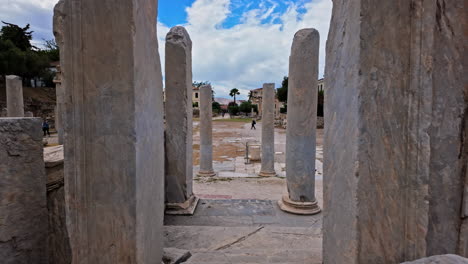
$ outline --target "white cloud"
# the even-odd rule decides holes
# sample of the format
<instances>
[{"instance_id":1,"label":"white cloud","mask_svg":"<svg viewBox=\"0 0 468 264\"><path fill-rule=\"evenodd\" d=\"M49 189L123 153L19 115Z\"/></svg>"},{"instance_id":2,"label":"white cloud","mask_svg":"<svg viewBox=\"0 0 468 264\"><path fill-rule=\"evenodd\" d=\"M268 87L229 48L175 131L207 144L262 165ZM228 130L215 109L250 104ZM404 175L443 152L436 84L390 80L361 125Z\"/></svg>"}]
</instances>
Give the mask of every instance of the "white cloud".
<instances>
[{"instance_id":1,"label":"white cloud","mask_svg":"<svg viewBox=\"0 0 468 264\"><path fill-rule=\"evenodd\" d=\"M211 81L218 96L228 97L229 90L235 87L241 90L242 98L246 97L250 89L261 87L263 83L274 82L279 86L283 76L288 75L288 60L293 36L299 29L312 27L317 29L321 36L320 59L320 76L322 76L325 62L325 46L331 14L332 0L297 0L293 1L275 0L262 0L258 8L252 8L254 1L244 0L196 0L187 10L187 22L185 26L190 34L193 42L193 74L194 80L203 81ZM27 22L31 24L31 28L34 32L34 44L40 46L44 39L53 39L52 22L53 8L58 0L0 0L0 20L24 26ZM165 25L158 23L158 29L159 47L162 65L164 66L164 40L169 28ZM221 26L231 16L236 16L240 18L240 24L227 28ZM289 7L285 10L278 7L285 4ZM238 15L239 10L244 12Z\"/></svg>"},{"instance_id":2,"label":"white cloud","mask_svg":"<svg viewBox=\"0 0 468 264\"><path fill-rule=\"evenodd\" d=\"M230 8L239 7L239 0L197 0L191 7L187 8L187 24L183 25L188 31L193 41L193 80L203 81L207 80L212 82L217 96L227 97L230 89L235 87L241 90L242 98L246 97L250 89L261 87L263 83L274 82L279 86L283 77L288 75L288 60L290 53L290 49L295 32L303 28L316 28L321 34L320 60L320 70L319 77L323 75L325 60L325 45L331 16L332 0L321 0L305 1L301 4L289 2L288 7L284 12L277 11L278 0L264 0L257 9L251 9L243 14L240 24L227 29L221 26L231 12ZM161 55L164 59L164 38L170 28L158 22L158 29ZM306 11L299 12L299 7Z\"/></svg>"}]
</instances>

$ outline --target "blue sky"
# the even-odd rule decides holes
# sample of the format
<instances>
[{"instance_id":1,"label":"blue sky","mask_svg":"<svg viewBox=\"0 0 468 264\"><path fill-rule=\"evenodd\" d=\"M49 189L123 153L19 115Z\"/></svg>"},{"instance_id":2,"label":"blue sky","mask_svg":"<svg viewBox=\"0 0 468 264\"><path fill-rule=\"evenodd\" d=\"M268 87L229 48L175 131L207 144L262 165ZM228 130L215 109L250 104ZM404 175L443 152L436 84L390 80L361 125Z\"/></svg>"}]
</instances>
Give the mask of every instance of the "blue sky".
<instances>
[{"instance_id":1,"label":"blue sky","mask_svg":"<svg viewBox=\"0 0 468 264\"><path fill-rule=\"evenodd\" d=\"M178 0L159 0L158 32L159 48L162 63L164 60L164 43L165 36L171 27L178 25L185 26L192 38L193 46L193 79L199 81L210 81L214 87L217 97L228 97L229 89L236 88L241 90L241 99L246 97L249 90L261 87L263 83L272 82L279 86L284 75L288 75L288 59L293 36L299 29L312 27L317 29L321 34L320 61L320 70L319 77L323 76L323 70L325 62L325 46L333 0ZM30 23L34 31L34 44L39 47L44 39L53 39L52 24L53 7L58 0L0 0L0 20L23 25Z\"/></svg>"}]
</instances>

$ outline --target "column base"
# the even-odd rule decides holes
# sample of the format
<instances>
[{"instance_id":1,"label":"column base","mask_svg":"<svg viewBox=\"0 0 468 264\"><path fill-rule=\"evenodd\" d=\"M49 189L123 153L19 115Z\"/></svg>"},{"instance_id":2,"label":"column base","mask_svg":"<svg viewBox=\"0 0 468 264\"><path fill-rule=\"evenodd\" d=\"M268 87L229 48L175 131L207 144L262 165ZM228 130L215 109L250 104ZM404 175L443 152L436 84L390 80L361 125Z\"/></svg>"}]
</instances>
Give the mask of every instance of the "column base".
<instances>
[{"instance_id":1,"label":"column base","mask_svg":"<svg viewBox=\"0 0 468 264\"><path fill-rule=\"evenodd\" d=\"M294 214L303 215L312 215L317 214L321 212L321 208L318 205L317 201L311 202L298 202L292 201L289 197L289 195L283 195L282 199L278 201L278 205L282 211L283 211Z\"/></svg>"},{"instance_id":2,"label":"column base","mask_svg":"<svg viewBox=\"0 0 468 264\"><path fill-rule=\"evenodd\" d=\"M216 176L216 173L213 171L199 171L197 174L197 176L204 177L212 177Z\"/></svg>"},{"instance_id":3,"label":"column base","mask_svg":"<svg viewBox=\"0 0 468 264\"><path fill-rule=\"evenodd\" d=\"M258 175L262 177L273 177L277 176L276 172L275 171L271 172L260 171L260 173Z\"/></svg>"},{"instance_id":4,"label":"column base","mask_svg":"<svg viewBox=\"0 0 468 264\"><path fill-rule=\"evenodd\" d=\"M170 215L193 215L199 201L199 198L194 195L192 195L188 200L183 203L166 203L165 210L165 214Z\"/></svg>"}]
</instances>

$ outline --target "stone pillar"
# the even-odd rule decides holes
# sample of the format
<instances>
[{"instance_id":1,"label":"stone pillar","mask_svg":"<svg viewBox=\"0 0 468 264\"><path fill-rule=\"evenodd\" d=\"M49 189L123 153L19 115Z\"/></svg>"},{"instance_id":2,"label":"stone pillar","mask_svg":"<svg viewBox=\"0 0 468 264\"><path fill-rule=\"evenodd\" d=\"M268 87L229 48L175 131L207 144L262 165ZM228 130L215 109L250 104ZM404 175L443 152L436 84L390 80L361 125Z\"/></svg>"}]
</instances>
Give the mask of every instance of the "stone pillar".
<instances>
[{"instance_id":1,"label":"stone pillar","mask_svg":"<svg viewBox=\"0 0 468 264\"><path fill-rule=\"evenodd\" d=\"M262 118L261 155L261 170L259 176L269 177L270 176L276 176L276 173L274 169L274 161L275 157L274 146L274 128L275 94L275 85L272 83L268 84L264 84L262 94Z\"/></svg>"},{"instance_id":2,"label":"stone pillar","mask_svg":"<svg viewBox=\"0 0 468 264\"><path fill-rule=\"evenodd\" d=\"M58 136L58 144L62 145L63 143L63 120L62 122L63 116L63 103L64 97L63 99L64 93L63 88L61 84L62 74L60 64L57 68L56 76L54 80L54 82L56 86L56 97L55 118L55 128L57 132Z\"/></svg>"},{"instance_id":3,"label":"stone pillar","mask_svg":"<svg viewBox=\"0 0 468 264\"><path fill-rule=\"evenodd\" d=\"M254 108L251 108L251 118L255 117L254 116Z\"/></svg>"},{"instance_id":4,"label":"stone pillar","mask_svg":"<svg viewBox=\"0 0 468 264\"><path fill-rule=\"evenodd\" d=\"M286 173L288 194L284 195L282 199L278 203L281 209L288 212L298 214L315 214L320 212L315 195L315 173L316 139L317 108L318 92L317 84L318 78L319 52L319 32L314 29L304 29L297 32L295 35L291 51L289 71L288 108L287 117L288 123L287 127L286 146Z\"/></svg>"},{"instance_id":5,"label":"stone pillar","mask_svg":"<svg viewBox=\"0 0 468 264\"><path fill-rule=\"evenodd\" d=\"M46 196L46 179L43 156L42 137L41 127L42 121L38 118L5 118L0 120L0 223L0 254L2 263L32 263L47 264L48 214Z\"/></svg>"},{"instance_id":6,"label":"stone pillar","mask_svg":"<svg viewBox=\"0 0 468 264\"><path fill-rule=\"evenodd\" d=\"M156 32L157 10L157 0L126 0L78 1L62 0L56 5L54 20L63 24L63 28L54 29L64 39L61 48L62 85L66 87L64 104L65 160L64 169L67 224L72 252L73 263L82 264L103 263L160 263L162 259L162 229L164 213L164 138L162 77Z\"/></svg>"},{"instance_id":7,"label":"stone pillar","mask_svg":"<svg viewBox=\"0 0 468 264\"><path fill-rule=\"evenodd\" d=\"M13 75L6 75L6 85L7 107L7 111L8 117L24 117L24 109L23 92L22 81L20 77Z\"/></svg>"},{"instance_id":8,"label":"stone pillar","mask_svg":"<svg viewBox=\"0 0 468 264\"><path fill-rule=\"evenodd\" d=\"M335 0L327 47L326 68L324 162L324 188L323 263L399 263L433 255L456 253L468 236L468 230L463 234L463 225L468 218L462 211L463 183L468 166L467 121L468 104L464 63L467 18L463 0L443 1L404 0L386 1L372 0L363 2L357 1Z\"/></svg>"},{"instance_id":9,"label":"stone pillar","mask_svg":"<svg viewBox=\"0 0 468 264\"><path fill-rule=\"evenodd\" d=\"M178 26L171 29L166 37L165 76L166 87L165 92L166 99L165 104L166 121L165 142L165 192L166 214L193 214L199 199L193 195L192 184L193 186L192 129L192 118L193 114L192 105L192 58L191 54L192 44L190 37L185 28Z\"/></svg>"},{"instance_id":10,"label":"stone pillar","mask_svg":"<svg viewBox=\"0 0 468 264\"><path fill-rule=\"evenodd\" d=\"M216 174L213 169L213 154L212 131L212 92L211 85L205 85L200 88L200 169L198 173L199 176L215 176Z\"/></svg>"}]
</instances>

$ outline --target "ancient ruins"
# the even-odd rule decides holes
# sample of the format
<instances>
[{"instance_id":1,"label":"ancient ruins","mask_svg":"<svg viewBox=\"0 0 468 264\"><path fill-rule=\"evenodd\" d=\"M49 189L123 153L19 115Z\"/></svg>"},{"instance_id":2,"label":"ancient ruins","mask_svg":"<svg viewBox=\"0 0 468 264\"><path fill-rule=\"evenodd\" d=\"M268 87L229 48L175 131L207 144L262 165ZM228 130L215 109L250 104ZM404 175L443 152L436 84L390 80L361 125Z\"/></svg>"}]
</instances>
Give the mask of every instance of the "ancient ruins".
<instances>
[{"instance_id":1,"label":"ancient ruins","mask_svg":"<svg viewBox=\"0 0 468 264\"><path fill-rule=\"evenodd\" d=\"M286 130L275 129L275 84L265 79L258 135L248 122L240 125L248 137L261 139L260 145L246 140L259 152L234 160L232 166L243 166L257 182L274 181L284 174L284 189L278 200L233 198L224 193L210 197L195 190L196 180L220 187L241 174L225 162L228 134L213 116L213 89L209 83L200 86L200 118L193 118L192 91L192 46L197 45L184 27L174 26L166 36L164 88L157 38L158 0L60 0L54 10L54 33L60 48L60 66L56 81L59 146L43 148L40 118L25 117L22 80L16 76L6 76L7 117L0 119L0 263L143 264L154 263L291 263L359 264L376 263L468 263L468 90L466 83L467 18L463 0L333 1L333 12L327 41L325 111L325 127L323 139L323 176L321 167L317 123L320 35L313 27L300 30L294 36L290 55L287 124ZM285 138L281 153L279 138ZM246 166L259 158L261 163Z\"/></svg>"},{"instance_id":2,"label":"ancient ruins","mask_svg":"<svg viewBox=\"0 0 468 264\"><path fill-rule=\"evenodd\" d=\"M263 84L263 97L262 114L262 118L261 159L261 170L259 175L266 177L275 176L276 174L274 167L274 157L275 153L274 146L274 110L275 84L269 83Z\"/></svg>"}]
</instances>

